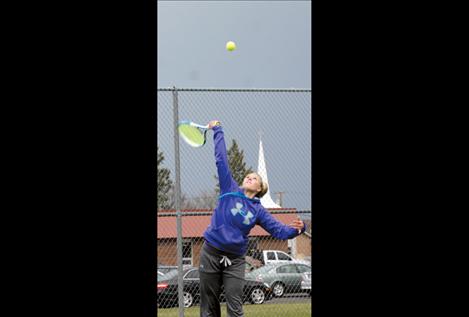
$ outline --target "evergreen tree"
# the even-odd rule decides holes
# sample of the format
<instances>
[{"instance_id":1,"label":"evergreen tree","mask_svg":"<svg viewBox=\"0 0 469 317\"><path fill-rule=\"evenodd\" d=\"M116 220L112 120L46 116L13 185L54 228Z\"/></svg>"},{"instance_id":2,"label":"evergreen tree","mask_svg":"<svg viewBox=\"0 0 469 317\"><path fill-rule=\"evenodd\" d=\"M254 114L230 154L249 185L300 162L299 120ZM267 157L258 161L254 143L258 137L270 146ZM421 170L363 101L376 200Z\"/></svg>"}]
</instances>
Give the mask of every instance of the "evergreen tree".
<instances>
[{"instance_id":1,"label":"evergreen tree","mask_svg":"<svg viewBox=\"0 0 469 317\"><path fill-rule=\"evenodd\" d=\"M158 209L171 209L172 205L171 192L172 192L173 182L170 177L170 170L163 167L164 155L157 146L157 180L158 178L157 185L157 205Z\"/></svg>"},{"instance_id":2,"label":"evergreen tree","mask_svg":"<svg viewBox=\"0 0 469 317\"><path fill-rule=\"evenodd\" d=\"M252 167L247 167L244 161L244 151L240 149L235 139L233 139L230 147L227 152L229 166L232 174L233 179L237 182L238 185L241 185L246 175L253 172ZM218 176L214 176L217 182L215 190L218 196L220 191L219 187Z\"/></svg>"}]
</instances>

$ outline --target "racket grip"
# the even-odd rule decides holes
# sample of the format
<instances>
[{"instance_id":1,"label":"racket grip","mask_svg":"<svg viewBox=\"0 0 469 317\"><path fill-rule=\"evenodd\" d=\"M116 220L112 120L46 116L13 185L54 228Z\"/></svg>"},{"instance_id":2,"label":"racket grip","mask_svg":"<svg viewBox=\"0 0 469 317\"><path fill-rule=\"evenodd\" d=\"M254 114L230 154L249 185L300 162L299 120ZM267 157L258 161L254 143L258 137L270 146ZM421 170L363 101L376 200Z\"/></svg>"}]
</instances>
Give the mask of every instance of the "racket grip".
<instances>
[{"instance_id":1,"label":"racket grip","mask_svg":"<svg viewBox=\"0 0 469 317\"><path fill-rule=\"evenodd\" d=\"M220 121L216 120L211 120L213 121L210 121L208 126L209 128L213 128L215 126L219 126L221 125Z\"/></svg>"}]
</instances>

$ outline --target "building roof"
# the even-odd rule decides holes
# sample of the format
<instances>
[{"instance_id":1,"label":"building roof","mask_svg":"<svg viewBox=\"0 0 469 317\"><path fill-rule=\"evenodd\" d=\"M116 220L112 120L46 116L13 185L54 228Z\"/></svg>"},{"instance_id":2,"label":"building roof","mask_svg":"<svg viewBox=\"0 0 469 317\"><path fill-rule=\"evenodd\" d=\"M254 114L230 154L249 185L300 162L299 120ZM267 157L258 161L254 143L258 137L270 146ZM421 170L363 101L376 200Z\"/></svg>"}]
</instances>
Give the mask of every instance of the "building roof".
<instances>
[{"instance_id":1,"label":"building roof","mask_svg":"<svg viewBox=\"0 0 469 317\"><path fill-rule=\"evenodd\" d=\"M209 225L210 223L211 215L203 215L201 216L198 215L194 216L184 216L181 218L182 226L182 234L183 238L190 238L203 237L203 234ZM170 238L177 238L177 228L176 217L168 216L163 217L157 217L157 239ZM285 224L289 224L298 217L296 213L292 213L290 214L273 214L274 218ZM268 236L271 235L261 227L257 225L250 231L250 236Z\"/></svg>"}]
</instances>

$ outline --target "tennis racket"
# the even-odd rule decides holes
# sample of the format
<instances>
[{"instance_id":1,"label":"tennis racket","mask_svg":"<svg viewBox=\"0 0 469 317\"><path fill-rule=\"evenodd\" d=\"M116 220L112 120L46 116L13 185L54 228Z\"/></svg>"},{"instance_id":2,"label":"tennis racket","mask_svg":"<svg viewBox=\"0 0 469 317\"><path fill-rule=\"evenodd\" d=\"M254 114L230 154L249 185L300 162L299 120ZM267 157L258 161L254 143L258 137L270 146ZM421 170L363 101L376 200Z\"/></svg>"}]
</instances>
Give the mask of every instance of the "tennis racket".
<instances>
[{"instance_id":1,"label":"tennis racket","mask_svg":"<svg viewBox=\"0 0 469 317\"><path fill-rule=\"evenodd\" d=\"M206 133L210 127L207 125L201 125L188 120L183 120L178 123L178 131L183 140L189 145L193 147L202 147L206 142Z\"/></svg>"}]
</instances>

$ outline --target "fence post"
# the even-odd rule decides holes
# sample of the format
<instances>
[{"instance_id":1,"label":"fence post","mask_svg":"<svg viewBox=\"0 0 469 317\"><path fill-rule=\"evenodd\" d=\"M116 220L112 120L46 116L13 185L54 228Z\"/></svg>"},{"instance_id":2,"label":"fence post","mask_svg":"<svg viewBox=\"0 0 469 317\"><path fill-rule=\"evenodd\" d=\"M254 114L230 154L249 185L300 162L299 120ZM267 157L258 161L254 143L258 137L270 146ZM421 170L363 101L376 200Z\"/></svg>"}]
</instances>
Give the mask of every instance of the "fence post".
<instances>
[{"instance_id":1,"label":"fence post","mask_svg":"<svg viewBox=\"0 0 469 317\"><path fill-rule=\"evenodd\" d=\"M177 252L178 274L178 291L179 313L179 317L184 317L184 310L183 287L183 282L182 249L182 226L181 219L180 196L181 191L180 184L180 166L179 139L177 125L178 127L178 95L176 87L173 87L173 107L174 135L175 157L175 202L177 229Z\"/></svg>"}]
</instances>

